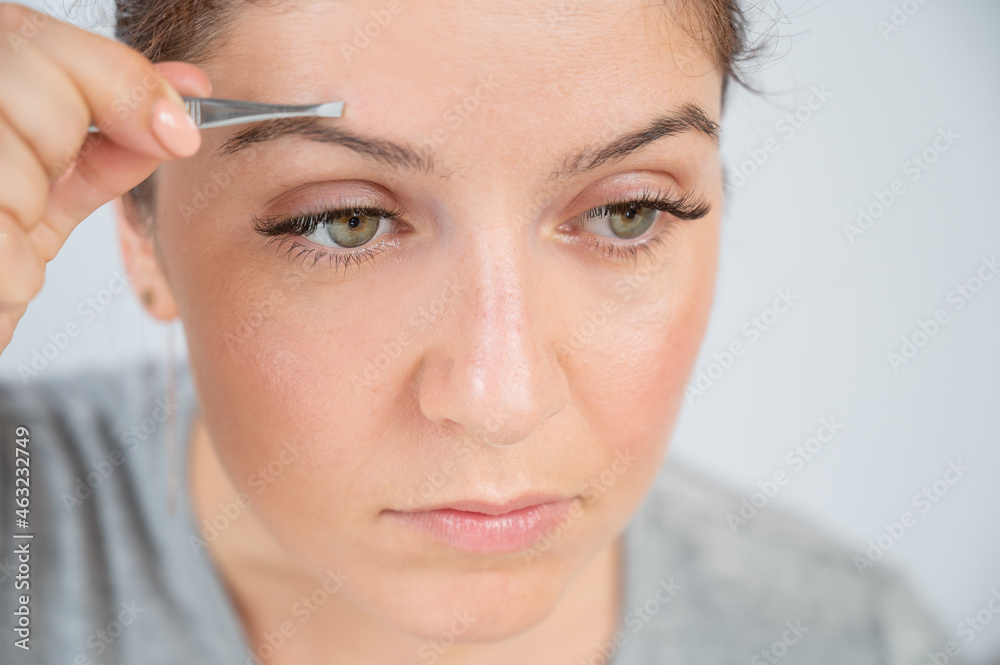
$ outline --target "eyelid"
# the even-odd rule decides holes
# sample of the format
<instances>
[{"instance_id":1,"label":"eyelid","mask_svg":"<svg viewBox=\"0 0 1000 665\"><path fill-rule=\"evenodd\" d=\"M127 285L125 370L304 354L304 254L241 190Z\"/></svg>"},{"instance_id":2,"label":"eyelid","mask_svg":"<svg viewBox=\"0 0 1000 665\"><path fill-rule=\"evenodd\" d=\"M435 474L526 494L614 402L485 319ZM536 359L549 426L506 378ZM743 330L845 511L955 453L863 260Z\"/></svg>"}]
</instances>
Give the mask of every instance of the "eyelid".
<instances>
[{"instance_id":1,"label":"eyelid","mask_svg":"<svg viewBox=\"0 0 1000 665\"><path fill-rule=\"evenodd\" d=\"M334 212L343 212L355 210L380 210L392 216L403 216L407 213L406 208L401 203L394 200L390 201L381 197L358 197L350 196L341 198L336 196L322 196L299 205L294 202L286 203L282 207L290 211L286 213L277 213L262 217L266 219L292 218Z\"/></svg>"},{"instance_id":2,"label":"eyelid","mask_svg":"<svg viewBox=\"0 0 1000 665\"><path fill-rule=\"evenodd\" d=\"M311 180L295 185L284 185L280 194L269 199L267 203L250 216L270 220L316 214L336 210L372 208L382 208L397 214L402 217L408 214L406 207L389 189L375 181L361 178L336 178Z\"/></svg>"}]
</instances>

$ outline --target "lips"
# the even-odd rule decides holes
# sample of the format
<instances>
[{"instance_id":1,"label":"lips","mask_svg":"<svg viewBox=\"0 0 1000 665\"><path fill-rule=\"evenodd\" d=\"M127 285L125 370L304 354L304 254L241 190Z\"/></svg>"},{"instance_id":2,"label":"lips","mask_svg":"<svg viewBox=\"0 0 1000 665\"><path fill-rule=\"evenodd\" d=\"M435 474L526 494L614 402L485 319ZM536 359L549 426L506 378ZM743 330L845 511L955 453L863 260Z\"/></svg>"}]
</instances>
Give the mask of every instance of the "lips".
<instances>
[{"instance_id":1,"label":"lips","mask_svg":"<svg viewBox=\"0 0 1000 665\"><path fill-rule=\"evenodd\" d=\"M511 553L530 549L548 529L566 522L576 498L542 497L535 496L517 499L501 504L473 501L458 501L417 511L385 511L383 515L405 527L421 532L433 539L457 549L477 553Z\"/></svg>"}]
</instances>

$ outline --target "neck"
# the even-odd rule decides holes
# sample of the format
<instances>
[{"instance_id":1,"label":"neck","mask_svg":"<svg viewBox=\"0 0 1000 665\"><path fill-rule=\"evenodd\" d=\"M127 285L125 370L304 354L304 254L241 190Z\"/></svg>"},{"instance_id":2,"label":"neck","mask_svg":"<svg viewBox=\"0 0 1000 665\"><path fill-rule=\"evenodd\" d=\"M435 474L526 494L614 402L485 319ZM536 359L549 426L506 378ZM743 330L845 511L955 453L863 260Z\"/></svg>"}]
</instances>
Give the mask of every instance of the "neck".
<instances>
[{"instance_id":1,"label":"neck","mask_svg":"<svg viewBox=\"0 0 1000 665\"><path fill-rule=\"evenodd\" d=\"M433 661L439 665L485 665L517 663L589 662L597 645L608 643L619 626L621 538L612 542L576 577L548 617L529 630L497 643L457 644L443 651L429 650L429 641L399 632L355 604L342 593L325 594L325 603L311 606L307 620L304 612L294 618L288 610L313 594L323 583L291 559L255 516L251 505L208 545L210 553L237 610L251 649L266 656L280 638L281 644L267 660L268 664L331 662L408 664L417 661L417 654L437 655ZM235 503L237 492L225 472L199 416L192 429L189 459L189 487L196 523L212 519L221 504Z\"/></svg>"}]
</instances>

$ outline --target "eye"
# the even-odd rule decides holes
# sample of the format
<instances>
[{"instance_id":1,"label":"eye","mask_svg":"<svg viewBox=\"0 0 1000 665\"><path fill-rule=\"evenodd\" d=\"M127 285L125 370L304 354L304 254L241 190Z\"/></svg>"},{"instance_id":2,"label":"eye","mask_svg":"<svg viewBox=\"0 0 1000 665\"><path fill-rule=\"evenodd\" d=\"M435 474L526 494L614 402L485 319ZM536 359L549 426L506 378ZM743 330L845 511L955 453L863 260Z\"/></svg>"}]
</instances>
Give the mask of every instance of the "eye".
<instances>
[{"instance_id":1,"label":"eye","mask_svg":"<svg viewBox=\"0 0 1000 665\"><path fill-rule=\"evenodd\" d=\"M285 219L279 218L263 218L255 217L255 229L264 236L276 236L288 234L302 237L323 246L333 248L355 248L366 244L390 227L401 217L402 211L397 209L389 210L376 206L362 206L342 209L332 209Z\"/></svg>"},{"instance_id":2,"label":"eye","mask_svg":"<svg viewBox=\"0 0 1000 665\"><path fill-rule=\"evenodd\" d=\"M706 216L712 207L706 200L687 193L679 197L666 192L646 189L634 198L628 197L616 200L588 211L577 218L578 225L587 232L583 241L599 254L612 258L636 261L639 250L651 255L653 245L661 242L663 234L674 229L679 221L692 221ZM636 242L621 242L602 238L633 240L647 235L650 237ZM660 219L669 216L651 236L649 232Z\"/></svg>"},{"instance_id":3,"label":"eye","mask_svg":"<svg viewBox=\"0 0 1000 665\"><path fill-rule=\"evenodd\" d=\"M371 243L374 239L395 229L403 213L401 208L388 209L378 206L359 206L334 209L287 218L274 217L264 218L254 216L254 228L260 234L280 241L278 246L289 245L284 255L289 261L300 260L303 264L311 255L313 267L322 257L327 257L331 265L348 269L352 264L358 265L365 261L369 261L386 249L387 242ZM299 237L327 249L318 249L298 241Z\"/></svg>"},{"instance_id":4,"label":"eye","mask_svg":"<svg viewBox=\"0 0 1000 665\"><path fill-rule=\"evenodd\" d=\"M614 210L609 206L603 206L587 212L584 226L591 232L608 237L631 239L640 236L648 230L657 219L660 211L655 208L641 205L639 201L630 201L625 203L625 209L621 211ZM601 227L609 227L610 233L600 233Z\"/></svg>"},{"instance_id":5,"label":"eye","mask_svg":"<svg viewBox=\"0 0 1000 665\"><path fill-rule=\"evenodd\" d=\"M313 231L303 237L324 246L347 248L355 248L366 244L379 234L380 227L384 231L393 222L385 214L377 212L367 212L361 209L346 211L327 211L316 216L315 225L307 220L303 223L315 227Z\"/></svg>"}]
</instances>

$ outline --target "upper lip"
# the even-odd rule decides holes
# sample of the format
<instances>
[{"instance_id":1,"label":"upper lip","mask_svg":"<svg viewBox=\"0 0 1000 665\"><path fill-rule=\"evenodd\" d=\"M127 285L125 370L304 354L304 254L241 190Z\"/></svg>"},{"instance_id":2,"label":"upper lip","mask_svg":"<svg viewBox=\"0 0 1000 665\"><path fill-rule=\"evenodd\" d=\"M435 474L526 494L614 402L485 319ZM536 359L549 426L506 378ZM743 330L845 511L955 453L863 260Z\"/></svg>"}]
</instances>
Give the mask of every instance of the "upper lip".
<instances>
[{"instance_id":1,"label":"upper lip","mask_svg":"<svg viewBox=\"0 0 1000 665\"><path fill-rule=\"evenodd\" d=\"M533 506L567 500L572 497L557 495L528 494L501 503L475 500L467 500L449 501L434 505L426 506L404 512L428 512L449 509L459 511L479 513L494 516L501 515Z\"/></svg>"}]
</instances>

